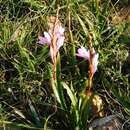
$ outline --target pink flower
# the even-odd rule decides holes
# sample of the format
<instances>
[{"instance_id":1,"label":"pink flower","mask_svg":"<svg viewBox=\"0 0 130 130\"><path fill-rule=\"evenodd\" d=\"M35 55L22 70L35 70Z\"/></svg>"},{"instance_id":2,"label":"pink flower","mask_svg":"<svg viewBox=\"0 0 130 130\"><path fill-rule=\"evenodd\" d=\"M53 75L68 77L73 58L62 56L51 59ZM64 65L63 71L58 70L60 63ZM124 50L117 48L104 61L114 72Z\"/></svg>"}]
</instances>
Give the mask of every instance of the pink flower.
<instances>
[{"instance_id":1,"label":"pink flower","mask_svg":"<svg viewBox=\"0 0 130 130\"><path fill-rule=\"evenodd\" d=\"M37 43L42 44L46 44L50 45L51 43L51 37L49 33L48 32L44 32L44 37L39 36L39 42Z\"/></svg>"},{"instance_id":2,"label":"pink flower","mask_svg":"<svg viewBox=\"0 0 130 130\"><path fill-rule=\"evenodd\" d=\"M90 57L90 53L88 49L87 51L86 48L82 46L80 46L82 47L78 49L78 53L76 55L83 58L87 60L89 60Z\"/></svg>"},{"instance_id":3,"label":"pink flower","mask_svg":"<svg viewBox=\"0 0 130 130\"><path fill-rule=\"evenodd\" d=\"M39 39L38 43L43 45L47 44L47 45L51 46L50 49L50 54L53 62L54 64L54 48L52 46L52 40L55 36L56 38L56 48L55 46L56 50L56 54L62 45L63 47L64 39L65 39L64 34L65 29L61 26L56 26L54 30L54 34L53 35L51 30L47 31L49 32L44 32L44 37L40 36Z\"/></svg>"},{"instance_id":4,"label":"pink flower","mask_svg":"<svg viewBox=\"0 0 130 130\"><path fill-rule=\"evenodd\" d=\"M76 55L85 59L86 61L87 59L90 63L90 50L87 50L85 47L81 46L82 47L78 49L78 53ZM97 53L96 52L93 48L92 61L92 62L94 73L98 70L97 69L99 54Z\"/></svg>"}]
</instances>

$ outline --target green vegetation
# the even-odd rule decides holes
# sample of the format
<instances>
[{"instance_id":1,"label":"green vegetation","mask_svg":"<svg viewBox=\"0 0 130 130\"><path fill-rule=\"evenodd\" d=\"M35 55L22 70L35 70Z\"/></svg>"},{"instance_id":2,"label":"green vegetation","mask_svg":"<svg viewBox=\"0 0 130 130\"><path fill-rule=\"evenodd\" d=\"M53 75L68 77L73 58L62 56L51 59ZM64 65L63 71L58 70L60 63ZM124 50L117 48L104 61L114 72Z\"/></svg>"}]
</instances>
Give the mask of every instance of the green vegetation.
<instances>
[{"instance_id":1,"label":"green vegetation","mask_svg":"<svg viewBox=\"0 0 130 130\"><path fill-rule=\"evenodd\" d=\"M128 52L130 45L130 25L129 21L130 13L126 13L118 16L117 14L120 13L122 7L127 9L127 1L116 2L111 0L55 0L0 0L0 126L10 126L18 128L53 130L51 129L60 130L82 130L89 129L89 125L92 120L100 117L100 111L105 114L103 115L120 114L123 123L123 128L126 130L130 130L130 80L129 76L130 72L130 63L128 63L130 59L127 60ZM56 81L53 77L53 64L51 60L49 48L47 45L38 44L38 37L43 35L44 31L48 31L47 17L56 16L57 10L57 4L59 4L60 8L58 17L65 29L65 39L64 44L60 49L57 55L56 76ZM89 64L84 60L76 56L78 48L82 46L86 48L90 48L90 41L89 36L92 36L91 42L97 53L99 53L99 62L96 73L94 74L93 81L92 94L85 94L86 87L88 86L89 74ZM102 99L102 106L99 113L94 113L92 101L96 94L98 96ZM130 12L129 7L127 12Z\"/></svg>"}]
</instances>

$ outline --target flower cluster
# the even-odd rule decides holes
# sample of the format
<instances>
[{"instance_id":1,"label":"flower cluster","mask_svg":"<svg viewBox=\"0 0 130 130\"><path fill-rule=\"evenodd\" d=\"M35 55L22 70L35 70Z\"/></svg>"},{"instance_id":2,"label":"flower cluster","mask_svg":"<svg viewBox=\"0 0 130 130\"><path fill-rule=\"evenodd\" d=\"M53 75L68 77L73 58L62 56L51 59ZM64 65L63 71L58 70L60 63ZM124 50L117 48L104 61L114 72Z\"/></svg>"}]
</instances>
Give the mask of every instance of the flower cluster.
<instances>
[{"instance_id":1,"label":"flower cluster","mask_svg":"<svg viewBox=\"0 0 130 130\"><path fill-rule=\"evenodd\" d=\"M51 49L52 45L52 41L54 37L56 38L56 42L55 46L56 50L56 55L58 51L63 44L64 42L65 36L64 38L64 33L65 29L60 25L56 25L58 26L55 26L53 32L51 28L48 32L44 32L44 37L40 36L39 38L39 42L38 43L43 45L48 44L46 45L50 46L50 53L53 64L54 62L54 52L55 54L54 49Z\"/></svg>"},{"instance_id":2,"label":"flower cluster","mask_svg":"<svg viewBox=\"0 0 130 130\"><path fill-rule=\"evenodd\" d=\"M78 53L76 55L85 59L86 61L87 59L90 63L90 50L87 50L85 47L81 46L82 47L78 49ZM93 75L97 70L98 60L99 54L97 53L96 52L93 48L92 55L92 61L93 71Z\"/></svg>"}]
</instances>

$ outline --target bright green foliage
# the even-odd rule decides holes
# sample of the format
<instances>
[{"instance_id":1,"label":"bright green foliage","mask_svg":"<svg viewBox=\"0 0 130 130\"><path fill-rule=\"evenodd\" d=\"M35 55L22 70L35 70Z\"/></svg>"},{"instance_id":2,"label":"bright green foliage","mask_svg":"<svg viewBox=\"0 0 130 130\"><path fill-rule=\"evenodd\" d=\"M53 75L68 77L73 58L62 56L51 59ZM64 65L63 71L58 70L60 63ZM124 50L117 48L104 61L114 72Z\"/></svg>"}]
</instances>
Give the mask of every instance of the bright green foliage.
<instances>
[{"instance_id":1,"label":"bright green foliage","mask_svg":"<svg viewBox=\"0 0 130 130\"><path fill-rule=\"evenodd\" d=\"M60 7L59 18L65 28L65 41L64 46L60 48L58 55L57 63L56 80L53 79L53 67L49 53L49 47L38 44L38 36L43 36L43 32L48 31L47 16L56 16L56 0L0 0L0 124L2 127L7 126L14 126L17 128L40 129L47 130L51 129L62 130L85 130L89 129L89 125L92 120L99 117L93 113L92 100L95 94L99 95L102 99L104 108L106 115L118 113L122 113L122 121L125 122L124 126L125 130L130 128L130 89L129 91L130 84L128 80L130 72L129 65L126 59L128 55L128 51L130 40L129 30L130 22L125 20L117 24L112 23L113 18L119 11L121 6L125 6L126 2L114 3L114 0L60 0ZM93 46L99 54L99 60L98 71L95 73L93 83L93 96L86 96L84 92L88 84L88 63L82 59L76 58L77 49L81 46L89 47L89 39L88 37L91 32L92 36L92 42ZM69 10L71 17L71 31L68 27L68 14ZM122 71L123 65L126 68L124 68L127 72Z\"/></svg>"}]
</instances>

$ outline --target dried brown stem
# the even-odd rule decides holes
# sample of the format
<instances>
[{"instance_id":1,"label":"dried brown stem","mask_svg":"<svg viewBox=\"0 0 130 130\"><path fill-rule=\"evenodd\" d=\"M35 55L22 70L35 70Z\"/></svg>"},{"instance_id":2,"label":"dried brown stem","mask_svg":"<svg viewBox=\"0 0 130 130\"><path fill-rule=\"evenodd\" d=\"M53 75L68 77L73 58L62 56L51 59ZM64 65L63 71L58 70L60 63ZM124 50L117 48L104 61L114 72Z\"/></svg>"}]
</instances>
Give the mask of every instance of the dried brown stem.
<instances>
[{"instance_id":1,"label":"dried brown stem","mask_svg":"<svg viewBox=\"0 0 130 130\"><path fill-rule=\"evenodd\" d=\"M93 71L94 72L93 68L94 70L93 65L93 54L92 41L92 36L90 33L89 38L90 47L89 45L90 50L90 54L89 67L89 73L88 86L88 90L90 91L92 87L93 83L92 85L93 81L93 73L94 75Z\"/></svg>"},{"instance_id":2,"label":"dried brown stem","mask_svg":"<svg viewBox=\"0 0 130 130\"><path fill-rule=\"evenodd\" d=\"M68 14L67 12L68 16L68 26L69 36L72 43L73 41L73 40L71 28L71 21L72 23L71 17L70 4L71 0L68 0Z\"/></svg>"},{"instance_id":3,"label":"dried brown stem","mask_svg":"<svg viewBox=\"0 0 130 130\"><path fill-rule=\"evenodd\" d=\"M52 41L52 43L51 46L52 44L53 54L54 52L53 57L54 61L53 66L53 77L55 81L56 79L56 69L57 59L56 52L57 54L56 50L56 46L57 38L55 35L55 29L57 25L58 21L59 11L60 8L58 4L57 6L57 10L56 17L54 24L52 38L53 36Z\"/></svg>"}]
</instances>

